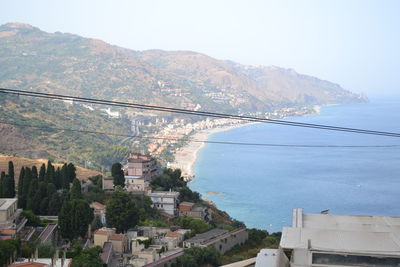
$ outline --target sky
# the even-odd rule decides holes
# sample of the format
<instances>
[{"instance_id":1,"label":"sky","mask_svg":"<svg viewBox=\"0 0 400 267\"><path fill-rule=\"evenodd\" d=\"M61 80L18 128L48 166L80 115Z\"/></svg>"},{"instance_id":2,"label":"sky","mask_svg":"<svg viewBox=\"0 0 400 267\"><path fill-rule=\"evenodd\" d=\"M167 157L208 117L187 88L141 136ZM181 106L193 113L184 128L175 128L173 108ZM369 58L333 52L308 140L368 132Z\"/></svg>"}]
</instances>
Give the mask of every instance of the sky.
<instances>
[{"instance_id":1,"label":"sky","mask_svg":"<svg viewBox=\"0 0 400 267\"><path fill-rule=\"evenodd\" d=\"M298 72L334 82L351 91L363 92L370 96L389 95L400 95L400 0L262 0L141 0L83 0L3 0L0 11L0 24L11 22L21 22L30 24L48 32L67 32L87 37L100 39L112 44L137 50L157 49L172 50L189 50L203 53L219 59L229 59L243 64L256 65L271 65L294 69Z\"/></svg>"}]
</instances>

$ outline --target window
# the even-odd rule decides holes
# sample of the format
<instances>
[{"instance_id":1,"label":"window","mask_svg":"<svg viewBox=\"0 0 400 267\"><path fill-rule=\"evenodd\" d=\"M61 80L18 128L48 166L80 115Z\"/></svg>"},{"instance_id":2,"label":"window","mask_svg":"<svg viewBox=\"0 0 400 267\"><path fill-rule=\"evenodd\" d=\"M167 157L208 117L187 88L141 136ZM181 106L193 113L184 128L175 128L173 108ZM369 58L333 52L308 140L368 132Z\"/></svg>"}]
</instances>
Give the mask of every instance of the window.
<instances>
[{"instance_id":1,"label":"window","mask_svg":"<svg viewBox=\"0 0 400 267\"><path fill-rule=\"evenodd\" d=\"M367 256L361 255L334 254L322 253L312 253L312 264L336 265L353 266L376 266L383 267L396 266L400 266L400 258L388 257Z\"/></svg>"}]
</instances>

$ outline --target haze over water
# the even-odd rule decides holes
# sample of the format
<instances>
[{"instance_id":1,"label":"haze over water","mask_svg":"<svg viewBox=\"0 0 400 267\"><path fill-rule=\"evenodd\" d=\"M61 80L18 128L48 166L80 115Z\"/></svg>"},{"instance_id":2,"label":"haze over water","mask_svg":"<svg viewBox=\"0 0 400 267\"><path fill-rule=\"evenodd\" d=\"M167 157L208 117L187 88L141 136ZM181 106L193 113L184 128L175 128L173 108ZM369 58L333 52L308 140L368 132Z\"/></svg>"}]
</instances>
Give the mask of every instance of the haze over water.
<instances>
[{"instance_id":1,"label":"haze over water","mask_svg":"<svg viewBox=\"0 0 400 267\"><path fill-rule=\"evenodd\" d=\"M306 148L241 146L208 144L199 153L195 168L196 178L189 186L199 192L206 198L216 203L217 207L228 212L232 217L246 223L247 227L256 227L273 232L281 230L282 226L290 225L292 208L302 207L309 213L318 213L322 210L329 209L331 214L377 215L400 216L400 147L390 148ZM400 145L400 138L356 134L265 124L255 124L211 135L209 140L281 144L348 145ZM400 132L400 99L373 100L368 104L331 106L322 108L320 116L289 118L294 121L383 131ZM216 192L219 194L206 194L206 192Z\"/></svg>"}]
</instances>

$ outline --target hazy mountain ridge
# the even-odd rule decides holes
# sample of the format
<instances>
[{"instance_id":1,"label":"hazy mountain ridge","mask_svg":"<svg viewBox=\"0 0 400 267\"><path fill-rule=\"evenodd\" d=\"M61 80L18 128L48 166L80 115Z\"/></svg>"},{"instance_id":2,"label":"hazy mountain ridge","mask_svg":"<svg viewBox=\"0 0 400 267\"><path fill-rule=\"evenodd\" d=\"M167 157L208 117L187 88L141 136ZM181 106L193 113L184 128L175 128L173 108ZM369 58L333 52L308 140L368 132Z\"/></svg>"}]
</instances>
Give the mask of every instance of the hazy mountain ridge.
<instances>
[{"instance_id":1,"label":"hazy mountain ridge","mask_svg":"<svg viewBox=\"0 0 400 267\"><path fill-rule=\"evenodd\" d=\"M192 109L198 104L205 110L256 112L268 111L275 107L316 104L331 104L361 102L366 100L343 89L338 85L309 76L299 74L294 71L275 67L251 67L228 61L215 59L203 54L189 51L175 51L149 50L141 52L110 45L102 41L64 33L47 33L29 25L18 23L11 23L0 26L0 84L3 87L25 89L109 99L126 100L136 102L186 107Z\"/></svg>"}]
</instances>

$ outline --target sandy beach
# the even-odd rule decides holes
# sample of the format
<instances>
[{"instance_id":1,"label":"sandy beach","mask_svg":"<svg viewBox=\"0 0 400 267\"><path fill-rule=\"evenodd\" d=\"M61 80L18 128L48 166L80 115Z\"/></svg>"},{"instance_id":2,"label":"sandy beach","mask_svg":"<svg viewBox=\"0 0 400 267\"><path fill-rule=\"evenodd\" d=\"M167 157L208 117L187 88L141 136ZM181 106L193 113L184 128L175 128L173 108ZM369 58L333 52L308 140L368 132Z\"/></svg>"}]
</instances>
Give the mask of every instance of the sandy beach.
<instances>
[{"instance_id":1,"label":"sandy beach","mask_svg":"<svg viewBox=\"0 0 400 267\"><path fill-rule=\"evenodd\" d=\"M182 147L175 155L175 161L171 165L171 167L176 168L180 168L182 171L182 176L188 179L190 179L195 176L193 168L195 161L196 163L198 153L206 144L198 141L206 141L211 134L249 125L250 123L240 123L242 124L237 124L226 126L209 129L198 131L193 135L191 136L191 140L194 140L189 142L187 146Z\"/></svg>"}]
</instances>

